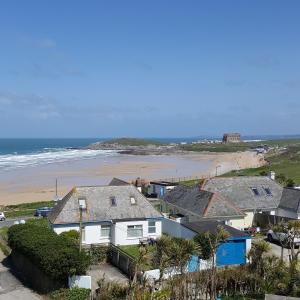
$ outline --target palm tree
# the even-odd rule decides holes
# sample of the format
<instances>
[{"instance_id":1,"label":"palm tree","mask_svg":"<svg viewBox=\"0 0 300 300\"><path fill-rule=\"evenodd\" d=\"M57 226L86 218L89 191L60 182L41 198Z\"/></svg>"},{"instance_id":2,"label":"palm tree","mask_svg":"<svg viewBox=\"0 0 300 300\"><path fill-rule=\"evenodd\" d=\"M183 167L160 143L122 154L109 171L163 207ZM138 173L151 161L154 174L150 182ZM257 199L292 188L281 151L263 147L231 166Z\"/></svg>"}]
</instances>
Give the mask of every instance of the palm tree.
<instances>
[{"instance_id":1,"label":"palm tree","mask_svg":"<svg viewBox=\"0 0 300 300\"><path fill-rule=\"evenodd\" d=\"M171 256L171 262L174 267L178 267L182 275L183 273L184 275L187 264L190 259L192 255L196 254L196 245L193 240L189 240L178 238L173 238L173 242L171 245L171 250L170 248Z\"/></svg>"},{"instance_id":2,"label":"palm tree","mask_svg":"<svg viewBox=\"0 0 300 300\"><path fill-rule=\"evenodd\" d=\"M209 232L195 236L194 240L197 245L203 259L211 259L210 281L209 288L210 295L210 299L216 299L217 292L216 289L217 284L216 283L217 276L216 257L216 251L220 244L224 243L229 236L229 233L220 225L218 225L215 233L213 234Z\"/></svg>"},{"instance_id":3,"label":"palm tree","mask_svg":"<svg viewBox=\"0 0 300 300\"><path fill-rule=\"evenodd\" d=\"M163 235L160 239L156 240L155 247L155 249L153 257L153 264L158 268L160 272L158 281L161 282L164 273L166 268L170 266L171 256L171 246L173 242L171 237L169 236Z\"/></svg>"}]
</instances>

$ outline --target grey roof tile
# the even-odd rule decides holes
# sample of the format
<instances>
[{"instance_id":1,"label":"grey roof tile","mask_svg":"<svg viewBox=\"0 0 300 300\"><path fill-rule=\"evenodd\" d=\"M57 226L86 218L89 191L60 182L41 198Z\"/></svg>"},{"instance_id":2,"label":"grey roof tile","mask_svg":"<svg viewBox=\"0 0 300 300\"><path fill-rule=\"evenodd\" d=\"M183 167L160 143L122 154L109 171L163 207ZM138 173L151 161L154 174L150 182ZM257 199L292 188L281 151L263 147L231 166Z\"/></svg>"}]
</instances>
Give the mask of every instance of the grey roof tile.
<instances>
[{"instance_id":1,"label":"grey roof tile","mask_svg":"<svg viewBox=\"0 0 300 300\"><path fill-rule=\"evenodd\" d=\"M183 223L182 225L187 228L197 233L207 233L216 234L218 226L220 226L228 232L230 237L249 237L249 235L248 234L244 232L227 225L218 222L216 221L211 220L207 221L203 221L187 223Z\"/></svg>"},{"instance_id":2,"label":"grey roof tile","mask_svg":"<svg viewBox=\"0 0 300 300\"><path fill-rule=\"evenodd\" d=\"M83 211L82 220L84 222L91 222L117 220L144 219L147 218L158 218L163 216L158 212L157 212L144 196L132 185L125 186L100 186L80 187L76 187L61 200L54 208L49 215L49 220L52 224L56 224L79 223L80 216L78 198L85 198L86 200L87 209ZM115 197L116 201L116 206L111 206L111 197ZM134 197L136 200L136 205L131 205L130 197Z\"/></svg>"},{"instance_id":3,"label":"grey roof tile","mask_svg":"<svg viewBox=\"0 0 300 300\"><path fill-rule=\"evenodd\" d=\"M299 189L289 188L284 188L281 199L279 204L279 208L285 209L298 213L300 213L300 191Z\"/></svg>"},{"instance_id":4,"label":"grey roof tile","mask_svg":"<svg viewBox=\"0 0 300 300\"><path fill-rule=\"evenodd\" d=\"M189 212L200 216L204 218L224 217L233 216L242 216L244 215L234 204L229 202L226 198L220 195L207 191L202 190L198 187L188 187L179 185L165 195L164 200L168 203L176 207L181 208Z\"/></svg>"},{"instance_id":5,"label":"grey roof tile","mask_svg":"<svg viewBox=\"0 0 300 300\"><path fill-rule=\"evenodd\" d=\"M251 210L255 209L266 210L273 209L277 208L280 201L283 189L279 184L267 177L263 176L241 176L239 177L217 177L206 180L203 184L202 187L203 190L214 192L223 196L230 200L237 207L242 210ZM252 188L256 188L259 194L257 197L253 192ZM267 195L265 188L270 189L272 195Z\"/></svg>"}]
</instances>

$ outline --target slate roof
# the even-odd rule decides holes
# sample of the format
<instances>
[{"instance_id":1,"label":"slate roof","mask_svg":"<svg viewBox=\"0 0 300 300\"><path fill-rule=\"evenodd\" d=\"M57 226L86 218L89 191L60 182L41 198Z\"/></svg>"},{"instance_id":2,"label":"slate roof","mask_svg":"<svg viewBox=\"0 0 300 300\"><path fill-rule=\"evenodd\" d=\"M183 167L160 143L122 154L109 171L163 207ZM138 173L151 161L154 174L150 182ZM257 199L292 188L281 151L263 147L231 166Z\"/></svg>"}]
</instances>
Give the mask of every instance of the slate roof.
<instances>
[{"instance_id":1,"label":"slate roof","mask_svg":"<svg viewBox=\"0 0 300 300\"><path fill-rule=\"evenodd\" d=\"M284 209L297 213L300 213L300 191L299 189L289 188L284 188L283 191L281 199L278 207Z\"/></svg>"},{"instance_id":2,"label":"slate roof","mask_svg":"<svg viewBox=\"0 0 300 300\"><path fill-rule=\"evenodd\" d=\"M179 185L165 195L164 200L172 206L183 209L185 211L201 217L206 218L226 217L230 216L231 217L244 216L244 213L239 210L235 205L222 196L211 192L202 190L198 187L188 187Z\"/></svg>"},{"instance_id":3,"label":"slate roof","mask_svg":"<svg viewBox=\"0 0 300 300\"><path fill-rule=\"evenodd\" d=\"M229 234L229 237L249 237L249 235L248 234L244 232L227 225L221 223L217 221L210 220L208 221L203 221L187 223L180 224L183 226L197 233L206 233L208 232L212 234L216 234L217 232L217 227L220 226L224 228Z\"/></svg>"},{"instance_id":4,"label":"slate roof","mask_svg":"<svg viewBox=\"0 0 300 300\"><path fill-rule=\"evenodd\" d=\"M131 184L121 179L117 178L114 177L109 184L111 186L120 186L129 185Z\"/></svg>"},{"instance_id":5,"label":"slate roof","mask_svg":"<svg viewBox=\"0 0 300 300\"><path fill-rule=\"evenodd\" d=\"M79 223L80 219L80 213L78 199L82 198L86 199L86 203L87 209L83 211L82 218L82 222L93 222L125 220L152 218L159 218L163 216L160 213L156 211L143 195L132 185L126 186L97 186L75 187L55 206L49 215L49 221L53 224L60 224ZM111 206L111 197L115 197L116 202L116 206ZM130 197L134 197L136 201L136 205L131 205Z\"/></svg>"},{"instance_id":6,"label":"slate roof","mask_svg":"<svg viewBox=\"0 0 300 300\"><path fill-rule=\"evenodd\" d=\"M230 200L235 204L235 206L242 210L253 210L257 209L262 210L268 210L277 208L279 204L282 195L283 189L279 184L269 178L265 176L241 176L239 177L217 177L206 180L202 185L201 189L208 191L214 192L225 197ZM256 188L259 194L256 196L252 188ZM268 195L265 189L269 189L271 191L271 195Z\"/></svg>"}]
</instances>

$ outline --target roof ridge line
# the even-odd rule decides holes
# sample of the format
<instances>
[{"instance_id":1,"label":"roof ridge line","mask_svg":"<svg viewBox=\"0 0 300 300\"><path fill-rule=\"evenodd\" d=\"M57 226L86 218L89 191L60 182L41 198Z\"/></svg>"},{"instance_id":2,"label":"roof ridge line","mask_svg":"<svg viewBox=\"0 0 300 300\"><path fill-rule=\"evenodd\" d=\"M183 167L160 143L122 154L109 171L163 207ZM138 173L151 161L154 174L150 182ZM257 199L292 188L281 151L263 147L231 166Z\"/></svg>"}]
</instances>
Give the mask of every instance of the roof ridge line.
<instances>
[{"instance_id":1,"label":"roof ridge line","mask_svg":"<svg viewBox=\"0 0 300 300\"><path fill-rule=\"evenodd\" d=\"M206 217L208 212L211 207L212 202L215 197L215 194L217 193L213 192L205 191L211 193L209 200L204 210L203 215L205 217Z\"/></svg>"}]
</instances>

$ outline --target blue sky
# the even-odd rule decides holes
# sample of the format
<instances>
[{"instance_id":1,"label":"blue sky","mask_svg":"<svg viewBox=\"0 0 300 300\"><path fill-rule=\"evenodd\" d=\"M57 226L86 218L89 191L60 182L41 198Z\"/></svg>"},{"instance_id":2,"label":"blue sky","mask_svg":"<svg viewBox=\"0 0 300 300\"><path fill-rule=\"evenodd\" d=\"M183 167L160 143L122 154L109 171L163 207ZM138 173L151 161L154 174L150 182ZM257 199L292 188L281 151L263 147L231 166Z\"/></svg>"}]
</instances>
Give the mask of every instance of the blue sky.
<instances>
[{"instance_id":1,"label":"blue sky","mask_svg":"<svg viewBox=\"0 0 300 300\"><path fill-rule=\"evenodd\" d=\"M225 131L238 131L244 134L299 134L300 96L300 1L228 1L140 1L70 1L26 1L2 0L0 12L0 129L0 137L109 137L113 136L166 137L210 135L220 135Z\"/></svg>"}]
</instances>

